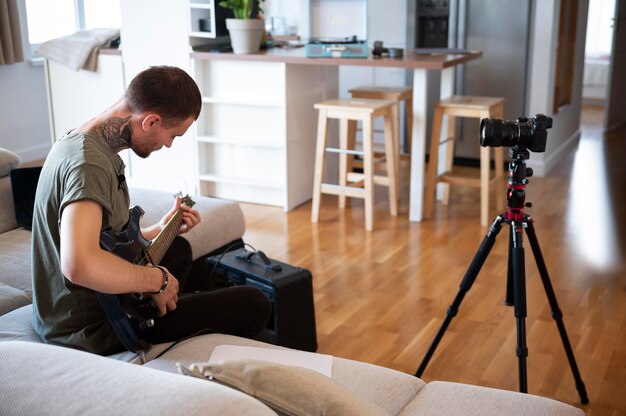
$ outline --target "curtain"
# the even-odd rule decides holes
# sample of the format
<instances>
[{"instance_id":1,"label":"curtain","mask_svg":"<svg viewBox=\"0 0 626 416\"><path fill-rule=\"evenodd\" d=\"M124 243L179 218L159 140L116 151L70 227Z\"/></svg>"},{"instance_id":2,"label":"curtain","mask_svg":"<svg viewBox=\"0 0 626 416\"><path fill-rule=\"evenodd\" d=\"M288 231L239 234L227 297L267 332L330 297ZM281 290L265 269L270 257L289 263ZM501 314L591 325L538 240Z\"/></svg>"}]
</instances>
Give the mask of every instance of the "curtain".
<instances>
[{"instance_id":1,"label":"curtain","mask_svg":"<svg viewBox=\"0 0 626 416\"><path fill-rule=\"evenodd\" d=\"M0 65L17 63L24 60L23 55L19 16L18 9L17 0L0 0Z\"/></svg>"}]
</instances>

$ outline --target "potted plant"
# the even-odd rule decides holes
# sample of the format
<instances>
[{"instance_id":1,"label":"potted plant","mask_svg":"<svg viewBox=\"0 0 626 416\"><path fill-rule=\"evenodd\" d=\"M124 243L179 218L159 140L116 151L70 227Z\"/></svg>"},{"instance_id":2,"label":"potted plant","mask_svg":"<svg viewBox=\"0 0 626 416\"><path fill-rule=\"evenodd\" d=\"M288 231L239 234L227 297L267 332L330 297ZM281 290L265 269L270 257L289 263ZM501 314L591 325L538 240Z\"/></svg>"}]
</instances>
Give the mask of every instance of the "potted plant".
<instances>
[{"instance_id":1,"label":"potted plant","mask_svg":"<svg viewBox=\"0 0 626 416\"><path fill-rule=\"evenodd\" d=\"M229 31L231 41L231 45L235 54L242 54L255 53L259 51L264 27L264 21L258 17L260 10L260 0L224 0L219 2L219 6L225 8L232 9L234 18L226 19L226 26Z\"/></svg>"}]
</instances>

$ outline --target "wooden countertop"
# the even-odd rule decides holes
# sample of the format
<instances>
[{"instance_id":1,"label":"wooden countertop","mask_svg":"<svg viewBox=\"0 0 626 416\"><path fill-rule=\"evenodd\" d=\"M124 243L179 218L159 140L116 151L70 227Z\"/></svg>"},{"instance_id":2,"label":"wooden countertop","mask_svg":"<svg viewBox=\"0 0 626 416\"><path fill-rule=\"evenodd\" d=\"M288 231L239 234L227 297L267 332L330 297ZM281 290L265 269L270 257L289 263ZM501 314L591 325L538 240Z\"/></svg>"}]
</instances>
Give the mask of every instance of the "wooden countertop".
<instances>
[{"instance_id":1,"label":"wooden countertop","mask_svg":"<svg viewBox=\"0 0 626 416\"><path fill-rule=\"evenodd\" d=\"M431 55L417 54L412 51L406 51L402 58L373 57L363 58L306 58L305 48L273 48L254 54L241 54L210 52L192 52L191 57L195 59L218 60L249 61L281 62L293 64L338 66L342 65L388 67L401 67L409 69L415 69L419 68L440 70L482 57L482 51L473 51L468 54L435 54Z\"/></svg>"}]
</instances>

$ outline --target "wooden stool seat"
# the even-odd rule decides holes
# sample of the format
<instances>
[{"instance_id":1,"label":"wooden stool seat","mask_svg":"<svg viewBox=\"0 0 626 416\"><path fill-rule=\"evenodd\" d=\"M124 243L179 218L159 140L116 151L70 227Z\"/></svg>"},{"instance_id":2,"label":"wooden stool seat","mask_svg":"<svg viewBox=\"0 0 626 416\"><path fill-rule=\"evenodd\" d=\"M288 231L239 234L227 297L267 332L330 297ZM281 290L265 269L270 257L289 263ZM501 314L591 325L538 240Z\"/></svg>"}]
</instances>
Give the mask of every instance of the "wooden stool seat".
<instances>
[{"instance_id":1,"label":"wooden stool seat","mask_svg":"<svg viewBox=\"0 0 626 416\"><path fill-rule=\"evenodd\" d=\"M380 99L380 97L385 97L382 99L395 100L406 100L411 99L413 90L412 87L400 86L361 86L347 90L352 94L353 98L360 98L355 96L355 93L363 97L361 98Z\"/></svg>"},{"instance_id":2,"label":"wooden stool seat","mask_svg":"<svg viewBox=\"0 0 626 416\"><path fill-rule=\"evenodd\" d=\"M496 107L501 107L504 103L504 99L499 97L464 96L463 96L452 96L439 102L438 105L447 109L447 114L453 114L454 112L469 114L467 117L478 117L475 115L486 111L491 112L498 110Z\"/></svg>"},{"instance_id":3,"label":"wooden stool seat","mask_svg":"<svg viewBox=\"0 0 626 416\"><path fill-rule=\"evenodd\" d=\"M397 215L396 174L395 160L397 159L393 138L392 107L396 105L394 101L388 100L356 99L334 99L315 104L314 107L319 111L311 220L314 224L319 221L319 212L322 193L339 195L339 208L345 208L345 197L363 198L365 207L365 226L368 231L373 230L373 217L374 185L388 186L389 192L390 215ZM388 156L386 160L386 176L375 174L373 143L373 120L378 117L383 117L385 126L385 150ZM326 153L339 153L339 184L322 183L323 178ZM338 119L340 128L339 148L327 148L328 119ZM363 149L358 151L355 147L355 138L356 124L359 121L363 123ZM350 168L354 156L361 156L363 160L363 173L353 173Z\"/></svg>"},{"instance_id":4,"label":"wooden stool seat","mask_svg":"<svg viewBox=\"0 0 626 416\"><path fill-rule=\"evenodd\" d=\"M381 110L385 113L389 106L395 104L387 100L365 99L334 99L314 104L314 108L319 110L322 109L333 111L354 111L358 113L372 114L373 113Z\"/></svg>"},{"instance_id":5,"label":"wooden stool seat","mask_svg":"<svg viewBox=\"0 0 626 416\"><path fill-rule=\"evenodd\" d=\"M447 205L449 198L449 184L476 187L481 188L481 225L486 226L489 219L489 189L499 189L500 184L504 190L503 167L503 147L493 148L495 164L495 174L490 178L490 147L480 147L480 178L470 178L453 173L454 143L454 137L456 117L477 118L479 121L484 118L503 118L503 111L504 99L499 97L461 96L453 96L435 103L434 118L431 138L429 162L426 174L426 182L424 208L424 218L430 218L434 207L435 199L436 185L441 182L446 184L443 196L443 202ZM439 161L439 149L442 144L448 144L443 172L437 172ZM442 125L444 116L448 116L448 138L440 142ZM504 210L504 193L500 195L496 193L496 206L498 210ZM478 137L475 141L478 145Z\"/></svg>"}]
</instances>

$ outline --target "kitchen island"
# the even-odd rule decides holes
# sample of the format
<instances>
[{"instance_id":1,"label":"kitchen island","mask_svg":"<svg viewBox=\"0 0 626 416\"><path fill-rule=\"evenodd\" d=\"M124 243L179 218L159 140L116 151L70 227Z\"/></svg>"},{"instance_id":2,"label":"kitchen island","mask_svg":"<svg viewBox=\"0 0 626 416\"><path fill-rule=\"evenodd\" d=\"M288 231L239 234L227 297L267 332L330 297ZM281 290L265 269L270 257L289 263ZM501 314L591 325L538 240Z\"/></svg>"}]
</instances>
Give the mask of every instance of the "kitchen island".
<instances>
[{"instance_id":1,"label":"kitchen island","mask_svg":"<svg viewBox=\"0 0 626 416\"><path fill-rule=\"evenodd\" d=\"M191 53L194 75L203 93L204 108L197 127L199 186L201 193L244 201L279 205L289 210L311 198L317 114L313 107L313 103L338 97L338 66L392 67L413 69L413 119L410 185L410 221L422 220L428 101L429 94L434 93L442 99L452 95L454 90L454 67L482 56L481 52L458 54L418 54L407 50L402 58L306 58L304 48L273 48L256 54L244 54L197 52ZM440 74L439 92L429 92L429 78Z\"/></svg>"}]
</instances>

